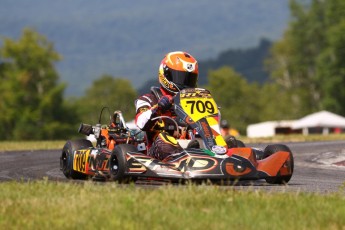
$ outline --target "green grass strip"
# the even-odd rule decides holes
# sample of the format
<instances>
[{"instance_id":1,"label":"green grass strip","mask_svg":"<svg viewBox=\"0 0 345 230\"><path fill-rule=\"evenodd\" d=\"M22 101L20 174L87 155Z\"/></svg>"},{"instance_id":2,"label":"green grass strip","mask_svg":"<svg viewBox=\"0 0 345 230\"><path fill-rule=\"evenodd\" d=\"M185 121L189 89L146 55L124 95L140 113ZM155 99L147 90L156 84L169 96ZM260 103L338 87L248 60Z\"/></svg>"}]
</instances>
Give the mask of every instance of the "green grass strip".
<instances>
[{"instance_id":1,"label":"green grass strip","mask_svg":"<svg viewBox=\"0 0 345 230\"><path fill-rule=\"evenodd\" d=\"M62 149L66 141L60 140L56 140L58 141L0 141L0 152L7 151L12 151L31 150L45 150Z\"/></svg>"},{"instance_id":2,"label":"green grass strip","mask_svg":"<svg viewBox=\"0 0 345 230\"><path fill-rule=\"evenodd\" d=\"M271 193L256 191L240 191L227 187L205 185L193 186L164 186L157 188L149 188L130 186L121 186L114 183L95 184L91 182L81 183L61 183L44 180L35 182L8 182L0 184L0 229L198 229L336 229L345 229L345 200L344 191L334 194L323 195L307 193Z\"/></svg>"}]
</instances>

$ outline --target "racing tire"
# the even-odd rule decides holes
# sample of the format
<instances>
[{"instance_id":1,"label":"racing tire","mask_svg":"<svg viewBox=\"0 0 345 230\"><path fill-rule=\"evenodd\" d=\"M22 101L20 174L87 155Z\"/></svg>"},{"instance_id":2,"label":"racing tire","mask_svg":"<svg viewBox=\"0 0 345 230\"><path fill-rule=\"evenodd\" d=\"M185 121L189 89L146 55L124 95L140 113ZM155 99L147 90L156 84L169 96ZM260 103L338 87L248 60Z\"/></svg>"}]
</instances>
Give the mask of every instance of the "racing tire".
<instances>
[{"instance_id":1,"label":"racing tire","mask_svg":"<svg viewBox=\"0 0 345 230\"><path fill-rule=\"evenodd\" d=\"M200 144L198 140L196 139L191 140L188 144L187 147L188 148L194 148L199 149L200 148Z\"/></svg>"},{"instance_id":2,"label":"racing tire","mask_svg":"<svg viewBox=\"0 0 345 230\"><path fill-rule=\"evenodd\" d=\"M241 141L237 139L236 138L237 147L240 147L238 148L242 147L246 147L244 143Z\"/></svg>"},{"instance_id":3,"label":"racing tire","mask_svg":"<svg viewBox=\"0 0 345 230\"><path fill-rule=\"evenodd\" d=\"M110 180L116 181L119 183L128 183L133 182L137 179L134 177L128 176L126 175L127 167L126 153L129 152L137 152L137 148L135 146L128 144L120 144L115 147L111 154L109 161L109 168Z\"/></svg>"},{"instance_id":4,"label":"racing tire","mask_svg":"<svg viewBox=\"0 0 345 230\"><path fill-rule=\"evenodd\" d=\"M74 170L73 169L73 165L74 153L76 150L90 148L88 147L93 147L92 143L88 140L82 139L80 140L71 140L67 141L63 148L62 153L60 159L60 168L65 176L68 178L73 179L87 179L88 175L83 174Z\"/></svg>"},{"instance_id":5,"label":"racing tire","mask_svg":"<svg viewBox=\"0 0 345 230\"><path fill-rule=\"evenodd\" d=\"M225 137L225 141L226 143L229 148L234 148L245 147L245 144L241 141L235 138L235 137L230 135L230 136Z\"/></svg>"},{"instance_id":6,"label":"racing tire","mask_svg":"<svg viewBox=\"0 0 345 230\"><path fill-rule=\"evenodd\" d=\"M262 150L253 149L253 150L255 154L256 160L262 160L267 157L267 153L266 155L265 152Z\"/></svg>"},{"instance_id":7,"label":"racing tire","mask_svg":"<svg viewBox=\"0 0 345 230\"><path fill-rule=\"evenodd\" d=\"M206 148L206 147L202 139L200 138L196 138L192 140L188 143L187 148L194 148L201 149L199 148L204 149Z\"/></svg>"},{"instance_id":8,"label":"racing tire","mask_svg":"<svg viewBox=\"0 0 345 230\"><path fill-rule=\"evenodd\" d=\"M274 177L270 177L265 179L267 183L272 184L287 184L290 180L292 176L294 168L294 160L293 155L289 147L285 145L281 144L271 144L273 145L268 145L264 150L264 158L268 157L275 153L280 151L284 151L289 152L290 156L290 161L289 163L291 167L291 175L285 176L280 176L278 175Z\"/></svg>"}]
</instances>

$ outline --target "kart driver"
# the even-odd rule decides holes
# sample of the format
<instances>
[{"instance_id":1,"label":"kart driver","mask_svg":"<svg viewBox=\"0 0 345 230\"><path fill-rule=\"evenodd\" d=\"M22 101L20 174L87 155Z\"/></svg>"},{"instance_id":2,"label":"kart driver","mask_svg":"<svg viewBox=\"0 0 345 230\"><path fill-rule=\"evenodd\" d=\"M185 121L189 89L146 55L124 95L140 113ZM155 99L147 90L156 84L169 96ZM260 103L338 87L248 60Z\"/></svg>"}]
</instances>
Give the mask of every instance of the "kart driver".
<instances>
[{"instance_id":1,"label":"kart driver","mask_svg":"<svg viewBox=\"0 0 345 230\"><path fill-rule=\"evenodd\" d=\"M173 96L181 90L185 88L195 88L197 83L198 75L198 64L195 58L186 52L177 51L168 53L161 62L159 67L158 78L161 87L151 87L151 92L141 96L135 101L136 113L135 123L141 130L146 131L148 142L148 155L159 160L163 160L172 155L180 154L183 150L175 138L177 135L173 124L169 124L169 119L160 119L154 120L155 117L160 116L168 116L174 118L175 116L172 105Z\"/></svg>"}]
</instances>

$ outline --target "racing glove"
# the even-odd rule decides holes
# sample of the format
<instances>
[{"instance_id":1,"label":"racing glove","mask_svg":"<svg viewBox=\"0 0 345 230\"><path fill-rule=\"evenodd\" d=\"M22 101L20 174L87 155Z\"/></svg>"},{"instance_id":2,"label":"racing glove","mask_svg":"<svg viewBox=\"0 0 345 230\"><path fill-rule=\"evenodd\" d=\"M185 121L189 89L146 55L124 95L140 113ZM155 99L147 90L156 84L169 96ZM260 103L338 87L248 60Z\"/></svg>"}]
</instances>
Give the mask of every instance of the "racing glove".
<instances>
[{"instance_id":1,"label":"racing glove","mask_svg":"<svg viewBox=\"0 0 345 230\"><path fill-rule=\"evenodd\" d=\"M163 96L159 99L158 103L158 107L163 111L165 111L171 108L172 104L172 98L167 96Z\"/></svg>"}]
</instances>

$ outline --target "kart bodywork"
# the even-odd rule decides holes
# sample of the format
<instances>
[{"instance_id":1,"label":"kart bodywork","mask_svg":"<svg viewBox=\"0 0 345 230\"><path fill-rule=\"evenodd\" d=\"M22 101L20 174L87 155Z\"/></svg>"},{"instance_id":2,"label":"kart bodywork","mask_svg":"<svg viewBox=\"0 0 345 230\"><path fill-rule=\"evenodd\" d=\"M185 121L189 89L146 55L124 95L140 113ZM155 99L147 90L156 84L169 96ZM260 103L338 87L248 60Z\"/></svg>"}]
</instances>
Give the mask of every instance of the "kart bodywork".
<instances>
[{"instance_id":1,"label":"kart bodywork","mask_svg":"<svg viewBox=\"0 0 345 230\"><path fill-rule=\"evenodd\" d=\"M198 135L187 141L197 141L198 146L189 145L181 152L170 156L162 161L153 158L146 154L145 139L136 140L136 135L129 133L122 118L117 124L122 127L123 135L122 142L113 138L112 145L101 130L96 130L97 126L93 127L88 126L89 133L99 133L96 148L88 140L68 141L63 149L61 159L61 169L67 178L78 179L84 179L89 177L114 180L120 182L126 182L142 178L151 179L168 179L172 181L189 180L208 180L213 181L252 180L265 179L268 183L279 184L288 183L293 173L294 163L292 151L285 145L280 144L268 145L264 150L241 146L230 146L220 134L219 123L219 110L209 91L199 88L182 90L174 99L174 109L177 117Z\"/></svg>"}]
</instances>

